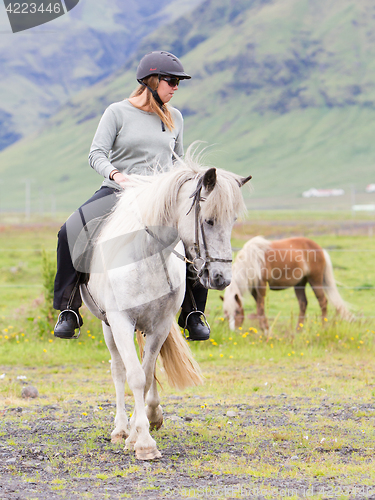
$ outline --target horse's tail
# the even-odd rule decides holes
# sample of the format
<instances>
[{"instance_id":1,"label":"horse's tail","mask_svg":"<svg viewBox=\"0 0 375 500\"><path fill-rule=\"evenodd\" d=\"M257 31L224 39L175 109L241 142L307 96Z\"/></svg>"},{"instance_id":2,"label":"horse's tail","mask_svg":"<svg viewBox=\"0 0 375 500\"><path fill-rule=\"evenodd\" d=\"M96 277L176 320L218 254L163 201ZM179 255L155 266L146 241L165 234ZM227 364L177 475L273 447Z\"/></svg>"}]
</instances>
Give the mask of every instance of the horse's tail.
<instances>
[{"instance_id":1,"label":"horse's tail","mask_svg":"<svg viewBox=\"0 0 375 500\"><path fill-rule=\"evenodd\" d=\"M325 266L323 277L323 282L324 290L326 294L328 299L333 305L336 309L339 314L345 319L350 321L354 319L354 317L350 311L348 305L342 298L339 293L334 276L332 263L329 255L327 251L323 250L326 265Z\"/></svg>"},{"instance_id":2,"label":"horse's tail","mask_svg":"<svg viewBox=\"0 0 375 500\"><path fill-rule=\"evenodd\" d=\"M176 321L174 321L169 334L160 351L161 356L168 381L171 386L179 389L183 389L189 386L195 386L203 383L203 379L199 365L194 359L188 344L182 335Z\"/></svg>"},{"instance_id":3,"label":"horse's tail","mask_svg":"<svg viewBox=\"0 0 375 500\"><path fill-rule=\"evenodd\" d=\"M161 349L160 354L163 362L163 366L167 376L168 382L171 386L179 389L183 389L190 386L202 385L203 379L199 365L194 359L188 344L182 335L175 320L172 325L171 330ZM142 333L136 329L136 335L141 358L142 359L145 346L145 340Z\"/></svg>"}]
</instances>

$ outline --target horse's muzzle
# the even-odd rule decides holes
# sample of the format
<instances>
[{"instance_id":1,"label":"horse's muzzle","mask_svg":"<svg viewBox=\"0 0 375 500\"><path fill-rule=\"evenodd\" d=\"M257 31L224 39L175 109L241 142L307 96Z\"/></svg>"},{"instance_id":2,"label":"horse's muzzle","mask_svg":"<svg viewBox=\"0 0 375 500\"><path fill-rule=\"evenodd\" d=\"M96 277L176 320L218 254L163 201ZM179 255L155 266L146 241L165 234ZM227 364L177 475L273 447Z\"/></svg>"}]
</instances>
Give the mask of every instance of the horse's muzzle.
<instances>
[{"instance_id":1,"label":"horse's muzzle","mask_svg":"<svg viewBox=\"0 0 375 500\"><path fill-rule=\"evenodd\" d=\"M211 270L211 268L209 271L205 270L201 278L201 282L206 288L220 290L224 290L231 282L231 272L224 273L215 269Z\"/></svg>"}]
</instances>

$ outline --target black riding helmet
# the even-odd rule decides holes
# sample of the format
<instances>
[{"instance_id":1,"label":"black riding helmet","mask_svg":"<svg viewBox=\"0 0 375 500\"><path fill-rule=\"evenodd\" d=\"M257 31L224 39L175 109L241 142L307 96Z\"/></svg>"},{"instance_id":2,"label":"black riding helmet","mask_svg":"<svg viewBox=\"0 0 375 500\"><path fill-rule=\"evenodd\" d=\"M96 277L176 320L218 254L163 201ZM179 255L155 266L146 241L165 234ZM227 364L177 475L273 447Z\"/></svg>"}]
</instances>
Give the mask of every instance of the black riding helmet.
<instances>
[{"instance_id":1,"label":"black riding helmet","mask_svg":"<svg viewBox=\"0 0 375 500\"><path fill-rule=\"evenodd\" d=\"M156 90L151 89L143 80L145 78L152 75L167 76L178 77L180 80L185 79L189 79L192 77L185 73L182 65L179 59L171 53L164 51L155 51L147 54L142 58L137 69L136 78L139 83L149 89L155 99L161 108L164 104Z\"/></svg>"},{"instance_id":2,"label":"black riding helmet","mask_svg":"<svg viewBox=\"0 0 375 500\"><path fill-rule=\"evenodd\" d=\"M164 51L155 51L147 54L142 58L139 64L136 75L137 80L142 80L151 75L175 76L181 79L189 79L192 77L184 72L184 69L179 59L171 53Z\"/></svg>"}]
</instances>

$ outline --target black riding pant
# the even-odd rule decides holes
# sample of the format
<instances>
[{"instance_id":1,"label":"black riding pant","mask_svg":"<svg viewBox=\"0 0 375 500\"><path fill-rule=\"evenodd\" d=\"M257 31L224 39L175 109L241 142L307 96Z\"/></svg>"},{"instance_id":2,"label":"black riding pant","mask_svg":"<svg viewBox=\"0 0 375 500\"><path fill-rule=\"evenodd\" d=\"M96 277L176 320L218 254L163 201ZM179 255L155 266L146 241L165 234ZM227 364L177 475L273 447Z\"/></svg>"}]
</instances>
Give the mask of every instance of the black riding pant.
<instances>
[{"instance_id":1,"label":"black riding pant","mask_svg":"<svg viewBox=\"0 0 375 500\"><path fill-rule=\"evenodd\" d=\"M61 228L58 234L57 257L57 271L54 286L54 308L58 310L65 310L75 285L80 276L73 264L72 256L77 239L82 230L89 222L109 214L116 201L116 190L112 188L103 186L86 202L77 210L73 213ZM78 288L70 304L70 308L77 309L82 305L81 297Z\"/></svg>"},{"instance_id":2,"label":"black riding pant","mask_svg":"<svg viewBox=\"0 0 375 500\"><path fill-rule=\"evenodd\" d=\"M103 186L85 203L73 213L61 228L58 234L57 259L57 270L54 287L54 309L63 310L68 306L73 309L79 309L83 303L77 286L73 297L72 293L77 282L84 275L85 271L89 272L90 251L81 253L78 265L74 253L76 243L80 234L84 233L86 226L90 227L89 234L93 234L100 223L111 211L116 201L118 190L109 187ZM187 267L187 279L190 283L193 296L198 310L204 312L208 293L207 289L203 287L191 270ZM187 291L182 306L182 314L186 315L193 310L193 304L190 295ZM85 269L85 255L87 264Z\"/></svg>"}]
</instances>

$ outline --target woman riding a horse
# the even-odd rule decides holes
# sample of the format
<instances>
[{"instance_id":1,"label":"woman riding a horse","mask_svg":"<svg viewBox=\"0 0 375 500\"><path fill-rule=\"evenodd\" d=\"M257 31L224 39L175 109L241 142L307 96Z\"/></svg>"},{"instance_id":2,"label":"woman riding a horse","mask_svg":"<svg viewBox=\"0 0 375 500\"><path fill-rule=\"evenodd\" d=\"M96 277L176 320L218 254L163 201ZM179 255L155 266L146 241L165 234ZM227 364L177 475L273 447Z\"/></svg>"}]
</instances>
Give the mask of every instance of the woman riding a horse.
<instances>
[{"instance_id":1,"label":"woman riding a horse","mask_svg":"<svg viewBox=\"0 0 375 500\"><path fill-rule=\"evenodd\" d=\"M180 80L190 79L178 58L169 52L155 51L145 55L140 62L136 75L139 86L128 99L110 105L105 112L99 124L90 149L89 160L91 167L104 177L104 182L98 191L68 219L61 229L58 236L57 265L54 294L54 308L61 311L59 318L54 331L55 336L62 338L73 338L77 328L83 324L79 309L82 304L79 285L85 281L85 272L73 265L72 256L77 239L83 228L89 227L90 222L105 218L112 210L121 191L132 185L132 176L136 174L144 176L153 174L157 171L167 171L173 169L176 158L183 156L183 118L178 110L168 105L178 87ZM207 290L197 280L185 296L179 320L179 326L188 328L190 340L208 340L210 331L199 314L191 314L192 310L204 311L207 295ZM187 277L194 281L194 277L189 270ZM91 267L87 261L87 271Z\"/></svg>"}]
</instances>

